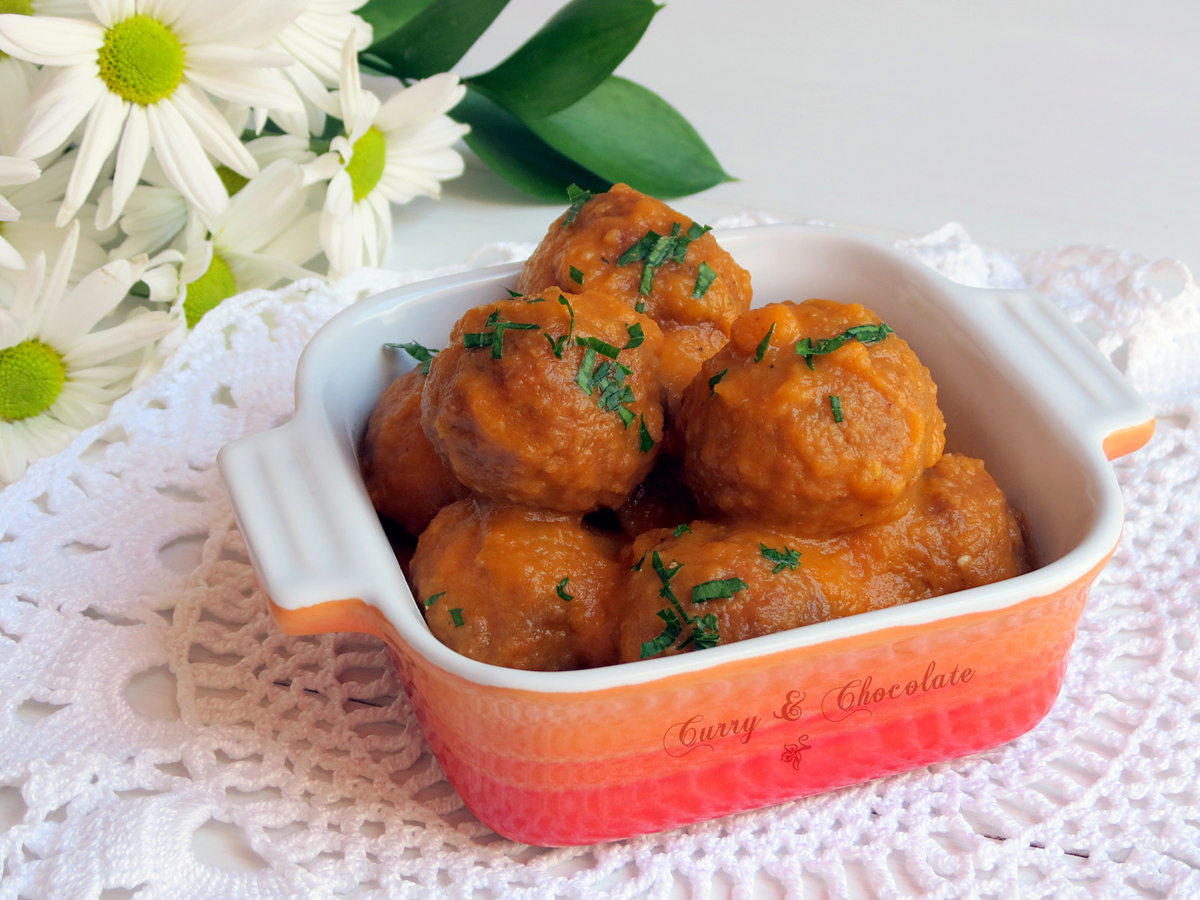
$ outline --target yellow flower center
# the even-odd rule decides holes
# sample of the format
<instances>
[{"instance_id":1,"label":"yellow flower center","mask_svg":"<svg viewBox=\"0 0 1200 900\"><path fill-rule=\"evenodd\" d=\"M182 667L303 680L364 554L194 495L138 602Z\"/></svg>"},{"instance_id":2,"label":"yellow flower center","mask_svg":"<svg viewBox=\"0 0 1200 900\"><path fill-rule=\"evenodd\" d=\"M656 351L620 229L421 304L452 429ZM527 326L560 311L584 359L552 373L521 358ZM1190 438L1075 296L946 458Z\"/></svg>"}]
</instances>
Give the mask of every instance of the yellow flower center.
<instances>
[{"instance_id":1,"label":"yellow flower center","mask_svg":"<svg viewBox=\"0 0 1200 900\"><path fill-rule=\"evenodd\" d=\"M11 421L26 419L44 412L58 399L66 377L66 368L61 355L51 347L39 341L30 339L0 351L0 418Z\"/></svg>"},{"instance_id":2,"label":"yellow flower center","mask_svg":"<svg viewBox=\"0 0 1200 900\"><path fill-rule=\"evenodd\" d=\"M354 201L357 202L369 195L379 182L384 172L385 162L386 142L382 132L371 126L352 146L352 156L345 168L351 179Z\"/></svg>"},{"instance_id":3,"label":"yellow flower center","mask_svg":"<svg viewBox=\"0 0 1200 900\"><path fill-rule=\"evenodd\" d=\"M183 307L188 327L193 329L207 312L211 311L225 299L237 293L237 287L234 275L227 263L220 255L214 252L210 266L202 276L186 286L187 295Z\"/></svg>"},{"instance_id":4,"label":"yellow flower center","mask_svg":"<svg viewBox=\"0 0 1200 900\"><path fill-rule=\"evenodd\" d=\"M0 14L32 15L33 12L31 0L0 0ZM9 55L0 49L0 59L4 59Z\"/></svg>"},{"instance_id":5,"label":"yellow flower center","mask_svg":"<svg viewBox=\"0 0 1200 900\"><path fill-rule=\"evenodd\" d=\"M177 37L162 23L145 15L136 14L108 28L98 57L100 76L110 90L129 102L150 106L171 95L182 79L184 67L184 49Z\"/></svg>"},{"instance_id":6,"label":"yellow flower center","mask_svg":"<svg viewBox=\"0 0 1200 900\"><path fill-rule=\"evenodd\" d=\"M218 176L230 197L235 195L248 183L249 179L226 166L222 164L217 166L216 171Z\"/></svg>"}]
</instances>

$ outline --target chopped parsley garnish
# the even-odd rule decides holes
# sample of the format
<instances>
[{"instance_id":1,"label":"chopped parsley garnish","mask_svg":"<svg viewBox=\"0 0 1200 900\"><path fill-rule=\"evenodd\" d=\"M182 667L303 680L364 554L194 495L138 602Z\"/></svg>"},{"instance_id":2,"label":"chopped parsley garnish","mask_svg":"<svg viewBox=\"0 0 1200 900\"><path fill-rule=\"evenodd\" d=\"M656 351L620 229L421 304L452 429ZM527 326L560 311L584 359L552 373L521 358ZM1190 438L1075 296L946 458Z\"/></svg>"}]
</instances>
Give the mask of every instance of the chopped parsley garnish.
<instances>
[{"instance_id":1,"label":"chopped parsley garnish","mask_svg":"<svg viewBox=\"0 0 1200 900\"><path fill-rule=\"evenodd\" d=\"M630 567L632 571L640 571L647 555L645 551L641 558L634 564Z\"/></svg>"},{"instance_id":2,"label":"chopped parsley garnish","mask_svg":"<svg viewBox=\"0 0 1200 900\"><path fill-rule=\"evenodd\" d=\"M428 609L447 592L442 591L427 598L424 602L424 608Z\"/></svg>"},{"instance_id":3,"label":"chopped parsley garnish","mask_svg":"<svg viewBox=\"0 0 1200 900\"><path fill-rule=\"evenodd\" d=\"M549 333L542 332L549 343L553 353L560 361L563 357L563 349L569 336L565 334L558 337L557 339L552 337Z\"/></svg>"},{"instance_id":4,"label":"chopped parsley garnish","mask_svg":"<svg viewBox=\"0 0 1200 900\"><path fill-rule=\"evenodd\" d=\"M560 294L558 300L559 304L567 307L570 317L569 329L568 334L573 334L575 319L573 308L565 296Z\"/></svg>"},{"instance_id":5,"label":"chopped parsley garnish","mask_svg":"<svg viewBox=\"0 0 1200 900\"><path fill-rule=\"evenodd\" d=\"M835 423L842 423L844 419L840 398L835 395L829 395L828 397L830 404L833 417Z\"/></svg>"},{"instance_id":6,"label":"chopped parsley garnish","mask_svg":"<svg viewBox=\"0 0 1200 900\"><path fill-rule=\"evenodd\" d=\"M645 338L643 329L640 323L626 324L626 329L629 335L629 339L622 349L633 349L639 346L643 343Z\"/></svg>"},{"instance_id":7,"label":"chopped parsley garnish","mask_svg":"<svg viewBox=\"0 0 1200 900\"><path fill-rule=\"evenodd\" d=\"M661 235L651 230L619 256L616 265L621 266L645 260L639 291L644 296L648 296L651 292L655 271L669 260L682 264L685 259L688 245L711 229L693 222L686 233L681 234L681 223L675 222L669 235ZM701 263L701 278L705 269L711 273L704 285L705 290L715 275L706 263Z\"/></svg>"},{"instance_id":8,"label":"chopped parsley garnish","mask_svg":"<svg viewBox=\"0 0 1200 900\"><path fill-rule=\"evenodd\" d=\"M538 303L545 302L545 298L536 297L534 298L524 300L528 304L533 304ZM519 299L522 297L520 296L513 298L515 299Z\"/></svg>"},{"instance_id":9,"label":"chopped parsley garnish","mask_svg":"<svg viewBox=\"0 0 1200 900\"><path fill-rule=\"evenodd\" d=\"M769 346L771 338L776 327L776 323L772 323L768 331L762 340L757 346L754 358L754 362L758 363L762 361Z\"/></svg>"},{"instance_id":10,"label":"chopped parsley garnish","mask_svg":"<svg viewBox=\"0 0 1200 900\"><path fill-rule=\"evenodd\" d=\"M524 295L518 292L511 289L505 288L505 289L512 299L518 299L523 297ZM530 300L529 302L539 302L536 300Z\"/></svg>"},{"instance_id":11,"label":"chopped parsley garnish","mask_svg":"<svg viewBox=\"0 0 1200 900\"><path fill-rule=\"evenodd\" d=\"M385 348L402 349L418 362L420 370L423 375L429 375L430 366L434 356L439 350L427 348L415 341L400 343L384 343Z\"/></svg>"},{"instance_id":12,"label":"chopped parsley garnish","mask_svg":"<svg viewBox=\"0 0 1200 900\"><path fill-rule=\"evenodd\" d=\"M461 627L464 625L463 612L463 608L456 608L448 610L455 627Z\"/></svg>"},{"instance_id":13,"label":"chopped parsley garnish","mask_svg":"<svg viewBox=\"0 0 1200 900\"><path fill-rule=\"evenodd\" d=\"M569 576L564 578L556 585L556 594L564 601L571 601L575 598L565 590L567 584L569 580Z\"/></svg>"},{"instance_id":14,"label":"chopped parsley garnish","mask_svg":"<svg viewBox=\"0 0 1200 900\"><path fill-rule=\"evenodd\" d=\"M748 588L748 584L740 578L735 577L727 579L713 580L695 585L692 590L692 603L701 603L716 599L730 599L735 592Z\"/></svg>"},{"instance_id":15,"label":"chopped parsley garnish","mask_svg":"<svg viewBox=\"0 0 1200 900\"><path fill-rule=\"evenodd\" d=\"M563 223L563 228L573 223L578 214L584 205L595 196L594 192L582 189L577 185L573 183L567 187L567 194L570 201L570 205Z\"/></svg>"},{"instance_id":16,"label":"chopped parsley garnish","mask_svg":"<svg viewBox=\"0 0 1200 900\"><path fill-rule=\"evenodd\" d=\"M575 338L575 342L577 346L590 348L599 354L613 360L617 359L620 349L595 337L587 336L580 336Z\"/></svg>"},{"instance_id":17,"label":"chopped parsley garnish","mask_svg":"<svg viewBox=\"0 0 1200 900\"><path fill-rule=\"evenodd\" d=\"M785 569L793 570L801 565L799 551L790 548L785 544L782 551L771 548L760 542L760 550L763 557L770 562L774 563L771 574L777 574Z\"/></svg>"},{"instance_id":18,"label":"chopped parsley garnish","mask_svg":"<svg viewBox=\"0 0 1200 900\"><path fill-rule=\"evenodd\" d=\"M652 641L641 645L640 658L644 659L662 652L673 644L681 635L685 624L691 627L691 635L679 646L683 648L694 642L696 649L706 649L717 645L719 641L718 624L715 614L693 617L687 614L670 587L670 582L684 566L674 561L670 567L665 566L657 550L651 553L651 564L662 585L660 596L668 600L672 606L655 613L667 624L659 636ZM707 582L711 585L739 582L740 587L734 586L727 596L732 596L732 591L744 588L745 584L738 579L729 579L724 582ZM693 599L695 602L696 590L705 586L701 585L693 589Z\"/></svg>"},{"instance_id":19,"label":"chopped parsley garnish","mask_svg":"<svg viewBox=\"0 0 1200 900\"><path fill-rule=\"evenodd\" d=\"M573 281L583 287L583 273L578 269L572 266L569 269L570 276Z\"/></svg>"},{"instance_id":20,"label":"chopped parsley garnish","mask_svg":"<svg viewBox=\"0 0 1200 900\"><path fill-rule=\"evenodd\" d=\"M563 350L564 346L570 339L573 334L574 322L575 318L573 308L564 295L560 294L558 300L559 304L567 307L570 315L570 319L568 331L567 335L562 335L556 339L551 337L548 333L544 335L548 341L555 356L561 360L563 357Z\"/></svg>"},{"instance_id":21,"label":"chopped parsley garnish","mask_svg":"<svg viewBox=\"0 0 1200 900\"><path fill-rule=\"evenodd\" d=\"M710 386L710 397L715 393L715 388L722 380L729 370L725 369L718 373L708 380L709 388Z\"/></svg>"},{"instance_id":22,"label":"chopped parsley garnish","mask_svg":"<svg viewBox=\"0 0 1200 900\"><path fill-rule=\"evenodd\" d=\"M797 342L795 350L796 354L804 357L809 369L814 369L813 357L831 353L840 348L848 341L857 340L861 343L868 344L880 342L894 331L887 325L882 323L878 325L865 325L853 326L840 334L828 339L819 339L815 342L810 338L803 338Z\"/></svg>"},{"instance_id":23,"label":"chopped parsley garnish","mask_svg":"<svg viewBox=\"0 0 1200 900\"><path fill-rule=\"evenodd\" d=\"M639 438L640 444L640 451L645 453L651 450L655 443L645 423L643 415L639 414L640 426Z\"/></svg>"},{"instance_id":24,"label":"chopped parsley garnish","mask_svg":"<svg viewBox=\"0 0 1200 900\"><path fill-rule=\"evenodd\" d=\"M639 299L635 305L635 310L639 313L645 313L645 304L644 300Z\"/></svg>"},{"instance_id":25,"label":"chopped parsley garnish","mask_svg":"<svg viewBox=\"0 0 1200 900\"><path fill-rule=\"evenodd\" d=\"M596 366L596 351L590 347L585 350L579 369L578 369L575 381L586 394L590 395L593 389L592 374L595 370Z\"/></svg>"},{"instance_id":26,"label":"chopped parsley garnish","mask_svg":"<svg viewBox=\"0 0 1200 900\"><path fill-rule=\"evenodd\" d=\"M719 643L718 623L715 614L710 613L700 617L696 617L693 622L693 639L697 649L710 649ZM698 625L700 630L695 630Z\"/></svg>"},{"instance_id":27,"label":"chopped parsley garnish","mask_svg":"<svg viewBox=\"0 0 1200 900\"><path fill-rule=\"evenodd\" d=\"M662 632L652 641L641 644L640 653L640 658L645 659L660 653L672 645L682 632L682 624L674 610L668 608L658 611L657 614L666 624Z\"/></svg>"},{"instance_id":28,"label":"chopped parsley garnish","mask_svg":"<svg viewBox=\"0 0 1200 900\"><path fill-rule=\"evenodd\" d=\"M652 569L659 578L662 585L659 595L674 602L678 602L670 587L670 582L684 566L674 561L670 568L664 566L659 552L656 550L652 552L651 561Z\"/></svg>"},{"instance_id":29,"label":"chopped parsley garnish","mask_svg":"<svg viewBox=\"0 0 1200 900\"><path fill-rule=\"evenodd\" d=\"M716 272L708 265L706 261L702 261L697 270L697 276L694 288L691 295L693 299L702 299L717 276Z\"/></svg>"},{"instance_id":30,"label":"chopped parsley garnish","mask_svg":"<svg viewBox=\"0 0 1200 900\"><path fill-rule=\"evenodd\" d=\"M463 333L464 349L475 349L485 347L491 347L491 358L496 359L502 358L504 333L507 330L535 330L541 327L534 323L515 323L501 317L497 308L485 321L485 327L491 327L491 331L472 333Z\"/></svg>"},{"instance_id":31,"label":"chopped parsley garnish","mask_svg":"<svg viewBox=\"0 0 1200 900\"><path fill-rule=\"evenodd\" d=\"M681 523L674 528L673 536L677 538L686 533L692 533L692 529L685 523Z\"/></svg>"}]
</instances>

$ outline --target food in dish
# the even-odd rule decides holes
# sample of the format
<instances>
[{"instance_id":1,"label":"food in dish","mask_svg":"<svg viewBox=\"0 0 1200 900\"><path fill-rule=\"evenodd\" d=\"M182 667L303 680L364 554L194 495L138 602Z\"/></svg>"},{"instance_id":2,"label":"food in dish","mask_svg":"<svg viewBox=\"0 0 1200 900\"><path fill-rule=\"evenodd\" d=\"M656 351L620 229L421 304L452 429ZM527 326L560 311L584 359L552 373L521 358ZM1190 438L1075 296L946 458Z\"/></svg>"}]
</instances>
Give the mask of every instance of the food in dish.
<instances>
[{"instance_id":1,"label":"food in dish","mask_svg":"<svg viewBox=\"0 0 1200 900\"><path fill-rule=\"evenodd\" d=\"M470 494L434 449L420 425L422 397L425 379L423 371L417 368L397 378L381 396L369 421L360 456L360 465L370 501L380 514L397 522L411 535L420 535L441 508Z\"/></svg>"},{"instance_id":2,"label":"food in dish","mask_svg":"<svg viewBox=\"0 0 1200 900\"><path fill-rule=\"evenodd\" d=\"M402 344L423 363L420 433L471 497L447 504L421 534L411 568L412 584L433 635L460 653L501 666L549 670L593 666L703 649L832 618L923 599L1021 574L1028 567L1019 521L980 461L944 453L944 424L933 381L907 344L865 306L818 300L738 310L750 301L749 279L705 230L661 204L620 185L602 196L582 195L553 226L518 283L529 292L472 309L455 325L442 352ZM690 328L721 335L721 347L693 345L689 383L679 386L680 369L663 363ZM699 298L683 297L678 286L689 278L708 280ZM368 476L384 463L377 438ZM565 272L571 283L531 288ZM722 266L704 273L709 257Z\"/></svg>"},{"instance_id":3,"label":"food in dish","mask_svg":"<svg viewBox=\"0 0 1200 900\"><path fill-rule=\"evenodd\" d=\"M802 303L772 304L743 314L734 324L728 344L707 362L685 392L679 419L685 446L684 476L706 513L782 523L809 534L830 534L896 517L892 508L942 454L945 428L933 380L906 342L862 305L813 300Z\"/></svg>"},{"instance_id":4,"label":"food in dish","mask_svg":"<svg viewBox=\"0 0 1200 900\"><path fill-rule=\"evenodd\" d=\"M499 505L475 496L448 505L422 535L412 562L412 581L425 609L427 623L436 637L457 652L496 665L547 671L591 667L616 662L617 616L623 580L616 540L582 524L577 516L512 505Z\"/></svg>"},{"instance_id":5,"label":"food in dish","mask_svg":"<svg viewBox=\"0 0 1200 900\"><path fill-rule=\"evenodd\" d=\"M575 205L550 225L545 237L527 262L518 281L518 290L529 295L554 287L574 292L582 288L606 292L655 319L665 336L661 370L670 411L676 409L682 393L698 371L701 363L724 345L734 319L749 308L752 295L750 276L716 241L706 228L657 200L620 183L607 192L593 197L583 192L576 197L584 203Z\"/></svg>"},{"instance_id":6,"label":"food in dish","mask_svg":"<svg viewBox=\"0 0 1200 900\"><path fill-rule=\"evenodd\" d=\"M423 394L422 429L458 479L475 492L499 500L580 514L602 506L620 506L652 468L663 431L663 411L659 382L661 334L653 320L598 290L569 295L556 287L533 296L503 300L469 311L453 328L446 348L433 359Z\"/></svg>"}]
</instances>

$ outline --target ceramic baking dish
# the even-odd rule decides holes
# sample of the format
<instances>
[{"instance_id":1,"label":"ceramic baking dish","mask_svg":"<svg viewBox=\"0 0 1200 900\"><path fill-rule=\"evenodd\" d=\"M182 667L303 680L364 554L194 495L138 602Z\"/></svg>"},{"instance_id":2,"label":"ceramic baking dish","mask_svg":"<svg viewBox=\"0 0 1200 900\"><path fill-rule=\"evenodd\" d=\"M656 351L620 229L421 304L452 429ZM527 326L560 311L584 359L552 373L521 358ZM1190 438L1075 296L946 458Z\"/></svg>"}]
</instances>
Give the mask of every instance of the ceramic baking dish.
<instances>
[{"instance_id":1,"label":"ceramic baking dish","mask_svg":"<svg viewBox=\"0 0 1200 900\"><path fill-rule=\"evenodd\" d=\"M1046 714L1060 690L1066 659L1089 587L1118 544L1123 516L1120 492L1108 460L1143 446L1155 428L1149 409L1113 366L1046 300L1030 293L962 288L879 242L834 229L775 225L727 231L717 237L753 278L755 304L818 297L866 303L907 340L934 375L947 425L947 448L979 457L1026 519L1040 568L1006 582L697 652L590 670L546 674L507 669L461 657L434 639L423 620L359 478L355 450L377 397L412 361L381 346L399 340L443 347L452 324L466 309L507 296L503 288L515 286L519 264L471 272L384 292L338 314L312 341L299 361L296 416L284 426L224 447L219 462L254 566L280 626L287 632L365 631L386 640L425 734L450 781L477 817L503 836L537 845L571 845L623 838L745 810L979 751L1022 735Z\"/></svg>"}]
</instances>

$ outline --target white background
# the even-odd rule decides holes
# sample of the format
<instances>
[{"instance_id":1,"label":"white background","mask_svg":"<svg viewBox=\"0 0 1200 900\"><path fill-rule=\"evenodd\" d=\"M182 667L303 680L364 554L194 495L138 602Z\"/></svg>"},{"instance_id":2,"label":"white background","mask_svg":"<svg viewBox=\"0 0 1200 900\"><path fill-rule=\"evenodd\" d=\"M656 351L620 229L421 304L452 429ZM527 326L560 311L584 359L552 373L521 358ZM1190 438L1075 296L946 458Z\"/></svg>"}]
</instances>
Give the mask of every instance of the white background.
<instances>
[{"instance_id":1,"label":"white background","mask_svg":"<svg viewBox=\"0 0 1200 900\"><path fill-rule=\"evenodd\" d=\"M670 0L618 72L661 94L695 125L729 173L741 179L674 204L702 219L749 208L909 234L925 234L952 220L963 223L976 241L1002 249L1029 249L1078 243L1104 244L1154 257L1172 256L1200 268L1200 4L1193 0L1042 0L919 0ZM464 178L447 184L442 202L420 199L396 211L396 234L388 265L403 268L454 264L487 240L537 241L559 209L532 202L470 157ZM463 76L485 71L517 47L566 0L514 0L456 69Z\"/></svg>"}]
</instances>

